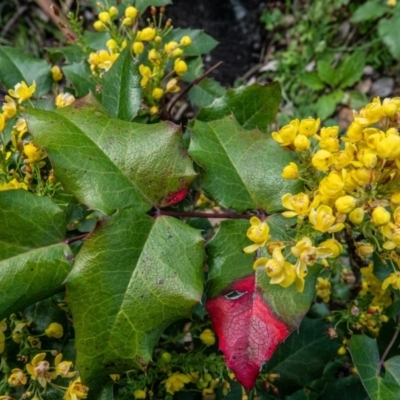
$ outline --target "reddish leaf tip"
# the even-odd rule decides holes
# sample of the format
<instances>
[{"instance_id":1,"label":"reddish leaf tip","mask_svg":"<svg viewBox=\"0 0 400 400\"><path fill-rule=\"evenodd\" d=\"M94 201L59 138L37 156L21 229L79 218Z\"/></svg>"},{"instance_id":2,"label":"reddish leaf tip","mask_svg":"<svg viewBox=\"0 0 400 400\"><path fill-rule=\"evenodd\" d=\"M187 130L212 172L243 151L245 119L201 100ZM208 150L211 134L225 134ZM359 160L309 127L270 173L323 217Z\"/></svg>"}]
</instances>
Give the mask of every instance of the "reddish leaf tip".
<instances>
[{"instance_id":1,"label":"reddish leaf tip","mask_svg":"<svg viewBox=\"0 0 400 400\"><path fill-rule=\"evenodd\" d=\"M188 192L188 188L184 187L186 188L179 189L179 190L168 194L166 199L165 202L167 206L173 205L180 202L181 201L187 196Z\"/></svg>"},{"instance_id":2,"label":"reddish leaf tip","mask_svg":"<svg viewBox=\"0 0 400 400\"><path fill-rule=\"evenodd\" d=\"M219 346L225 356L228 367L234 372L237 379L247 390L251 390L254 386L263 363L271 357L277 347L290 333L288 326L275 315L264 301L255 286L255 277L253 275L235 282L226 294L207 301L206 308L210 315L214 329L219 339Z\"/></svg>"}]
</instances>

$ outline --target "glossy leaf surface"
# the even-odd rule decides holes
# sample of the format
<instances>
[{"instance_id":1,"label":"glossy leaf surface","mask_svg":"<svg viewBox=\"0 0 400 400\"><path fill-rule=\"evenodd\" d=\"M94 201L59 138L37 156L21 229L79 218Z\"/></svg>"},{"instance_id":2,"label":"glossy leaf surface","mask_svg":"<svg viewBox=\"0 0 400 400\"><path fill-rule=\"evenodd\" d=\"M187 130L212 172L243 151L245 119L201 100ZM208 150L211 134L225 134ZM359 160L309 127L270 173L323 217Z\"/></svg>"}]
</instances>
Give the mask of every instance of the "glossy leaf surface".
<instances>
[{"instance_id":1,"label":"glossy leaf surface","mask_svg":"<svg viewBox=\"0 0 400 400\"><path fill-rule=\"evenodd\" d=\"M200 301L203 287L203 268L204 248L200 232L173 218L167 217L152 218L129 209L120 211L113 216L106 219L103 223L85 242L76 260L74 267L67 281L68 300L73 313L76 332L77 365L84 381L93 388L101 387L101 382L111 373L121 373L134 367L145 368L151 358L153 349L162 331L173 321L189 316L194 305Z\"/></svg>"},{"instance_id":2,"label":"glossy leaf surface","mask_svg":"<svg viewBox=\"0 0 400 400\"><path fill-rule=\"evenodd\" d=\"M132 207L140 211L147 211L154 205L163 206L176 203L184 198L195 175L191 161L184 148L180 131L176 125L166 122L151 125L135 124L110 118L101 106L91 98L86 98L82 101L74 103L75 107L66 107L52 112L30 109L27 116L29 128L37 145L46 148L53 165L56 177L61 181L65 188L84 204L107 214L114 212L118 208ZM78 156L81 162L74 162Z\"/></svg>"},{"instance_id":3,"label":"glossy leaf surface","mask_svg":"<svg viewBox=\"0 0 400 400\"><path fill-rule=\"evenodd\" d=\"M192 138L189 149L189 153L193 158L204 170L203 187L206 192L222 206L240 211L244 211L248 209L263 209L269 212L277 211L282 209L281 198L286 193L296 193L301 190L301 183L282 179L281 174L282 170L291 160L289 153L282 152L279 146L269 135L256 130L252 131L245 130L231 117L227 117L220 120L209 122L196 121L191 128Z\"/></svg>"}]
</instances>

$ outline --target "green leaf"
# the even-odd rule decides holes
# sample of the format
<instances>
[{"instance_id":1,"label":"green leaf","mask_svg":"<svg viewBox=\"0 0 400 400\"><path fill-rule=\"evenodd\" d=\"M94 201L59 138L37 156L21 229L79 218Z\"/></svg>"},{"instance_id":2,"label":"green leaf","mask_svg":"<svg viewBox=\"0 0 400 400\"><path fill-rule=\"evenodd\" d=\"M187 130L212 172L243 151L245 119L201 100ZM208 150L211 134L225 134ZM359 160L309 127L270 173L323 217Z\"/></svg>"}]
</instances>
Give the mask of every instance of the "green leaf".
<instances>
[{"instance_id":1,"label":"green leaf","mask_svg":"<svg viewBox=\"0 0 400 400\"><path fill-rule=\"evenodd\" d=\"M397 373L397 359L391 363L389 361L389 376L384 378L378 376L380 358L376 340L363 334L361 335L355 335L351 338L349 348L354 364L356 367L363 384L369 396L373 400L394 400L399 398L400 394L400 387L397 383L397 379L393 377L393 373Z\"/></svg>"},{"instance_id":2,"label":"green leaf","mask_svg":"<svg viewBox=\"0 0 400 400\"><path fill-rule=\"evenodd\" d=\"M394 385L400 387L400 356L395 356L386 361L385 361L384 365L385 369L385 375L384 379L386 383Z\"/></svg>"},{"instance_id":3,"label":"green leaf","mask_svg":"<svg viewBox=\"0 0 400 400\"><path fill-rule=\"evenodd\" d=\"M331 358L335 357L340 346L338 342L330 340L326 332L328 325L321 319L312 320L314 319L305 318L301 324L298 332L293 332L285 342L279 346L272 357L267 364L267 371L273 373L277 373L281 376L274 383L279 388L279 392L283 394L288 394L306 385L310 382L320 377L326 364Z\"/></svg>"},{"instance_id":4,"label":"green leaf","mask_svg":"<svg viewBox=\"0 0 400 400\"><path fill-rule=\"evenodd\" d=\"M399 35L400 17L400 13L396 13L391 19L381 19L378 24L378 34L381 39L388 48L392 56L398 61L400 60L400 46Z\"/></svg>"},{"instance_id":5,"label":"green leaf","mask_svg":"<svg viewBox=\"0 0 400 400\"><path fill-rule=\"evenodd\" d=\"M253 273L252 265L254 260L254 255L245 253L241 250L247 246L249 241L245 235L250 225L248 220L226 220L221 222L220 227L207 246L208 257L207 262L209 268L207 296L211 297L215 297L237 280Z\"/></svg>"},{"instance_id":6,"label":"green leaf","mask_svg":"<svg viewBox=\"0 0 400 400\"><path fill-rule=\"evenodd\" d=\"M0 284L0 318L2 319L14 312L20 311L33 303L44 299L62 290L65 279L70 270L73 256L68 246L64 244L57 244L44 247L38 248L1 261L0 264L1 277Z\"/></svg>"},{"instance_id":7,"label":"green leaf","mask_svg":"<svg viewBox=\"0 0 400 400\"><path fill-rule=\"evenodd\" d=\"M61 209L52 202L50 198L37 196L24 190L11 190L7 191L0 191L0 261L26 252L31 250L58 243L64 239L66 227L65 216Z\"/></svg>"},{"instance_id":8,"label":"green leaf","mask_svg":"<svg viewBox=\"0 0 400 400\"><path fill-rule=\"evenodd\" d=\"M146 9L147 8L151 6L158 7L169 4L173 3L172 2L171 0L135 0L134 4L137 9L138 9L140 13L143 13Z\"/></svg>"},{"instance_id":9,"label":"green leaf","mask_svg":"<svg viewBox=\"0 0 400 400\"><path fill-rule=\"evenodd\" d=\"M220 119L233 113L238 122L246 129L250 130L255 128L266 130L268 124L274 122L281 100L281 90L278 81L271 84L264 86L257 83L246 87L242 86L236 89L229 89L223 97L215 99L213 103L206 107L201 109L197 119L206 122Z\"/></svg>"},{"instance_id":10,"label":"green leaf","mask_svg":"<svg viewBox=\"0 0 400 400\"><path fill-rule=\"evenodd\" d=\"M335 110L337 105L339 104L343 97L343 93L340 89L330 93L326 95L321 96L317 102L316 106L317 110L317 115L323 120L327 118L333 114Z\"/></svg>"},{"instance_id":11,"label":"green leaf","mask_svg":"<svg viewBox=\"0 0 400 400\"><path fill-rule=\"evenodd\" d=\"M107 110L111 116L127 121L131 121L136 116L141 104L141 97L142 89L140 83L141 77L136 64L134 63L129 46L127 46L117 59L109 71L104 74L103 81L102 104Z\"/></svg>"},{"instance_id":12,"label":"green leaf","mask_svg":"<svg viewBox=\"0 0 400 400\"><path fill-rule=\"evenodd\" d=\"M183 49L183 55L187 57L196 56L203 54L207 54L215 48L218 42L202 30L194 29L186 29L176 28L164 37L164 42L175 41L179 43L181 38L184 36L189 36L193 42L188 46ZM150 3L153 5L153 2Z\"/></svg>"},{"instance_id":13,"label":"green leaf","mask_svg":"<svg viewBox=\"0 0 400 400\"><path fill-rule=\"evenodd\" d=\"M360 378L357 376L352 375L347 377L341 377L337 378L334 382L329 383L326 387L322 398L325 400L336 400L340 398L342 400L369 400L369 397L362 385Z\"/></svg>"},{"instance_id":14,"label":"green leaf","mask_svg":"<svg viewBox=\"0 0 400 400\"><path fill-rule=\"evenodd\" d=\"M90 92L94 93L95 89L95 84L88 64L85 60L80 62L69 65L63 67L62 70L65 75L67 79L74 87L76 91L76 97L82 97L86 95Z\"/></svg>"},{"instance_id":15,"label":"green leaf","mask_svg":"<svg viewBox=\"0 0 400 400\"><path fill-rule=\"evenodd\" d=\"M222 97L226 93L226 89L214 80L209 78L206 78L198 84L193 87L189 92L189 98L192 103L197 106L202 107L209 105L213 102L216 97Z\"/></svg>"},{"instance_id":16,"label":"green leaf","mask_svg":"<svg viewBox=\"0 0 400 400\"><path fill-rule=\"evenodd\" d=\"M338 71L341 77L340 82L340 88L352 87L355 83L359 82L363 74L364 69L365 65L365 52L359 51L354 53L350 56L346 57L340 64Z\"/></svg>"},{"instance_id":17,"label":"green leaf","mask_svg":"<svg viewBox=\"0 0 400 400\"><path fill-rule=\"evenodd\" d=\"M61 57L65 57L66 63L69 64L79 63L81 61L85 58L85 54L82 50L82 48L77 45L68 45L70 46L52 47L46 49L49 56L51 60L57 60L61 58Z\"/></svg>"},{"instance_id":18,"label":"green leaf","mask_svg":"<svg viewBox=\"0 0 400 400\"><path fill-rule=\"evenodd\" d=\"M203 268L204 250L203 239L198 231L171 217L160 217L153 219L130 209L118 211L114 216L107 219L85 242L77 257L73 270L67 279L68 301L72 311L76 332L77 366L85 383L95 391L100 389L105 377L112 373L122 373L134 367L144 368L151 359L153 348L156 344L161 333L169 324L181 318L190 316L191 310L201 299L203 284Z\"/></svg>"},{"instance_id":19,"label":"green leaf","mask_svg":"<svg viewBox=\"0 0 400 400\"><path fill-rule=\"evenodd\" d=\"M36 59L20 51L20 50L9 47L0 47L0 81L5 85L7 89L12 89L18 82L25 81L30 86L35 80L36 84L36 90L34 96L39 97L49 92L52 86L52 78L49 65L46 61Z\"/></svg>"},{"instance_id":20,"label":"green leaf","mask_svg":"<svg viewBox=\"0 0 400 400\"><path fill-rule=\"evenodd\" d=\"M309 88L313 90L320 90L324 88L325 86L323 82L320 78L316 72L306 72L299 76L299 81Z\"/></svg>"},{"instance_id":21,"label":"green leaf","mask_svg":"<svg viewBox=\"0 0 400 400\"><path fill-rule=\"evenodd\" d=\"M29 109L26 116L30 131L37 145L46 148L53 165L55 174L67 190L71 193L82 203L93 209L99 210L106 214L114 212L118 208L133 207L139 211L145 212L155 205L163 206L175 203L183 198L196 175L191 162L183 146L182 136L178 127L168 122L148 125L136 124L110 118L95 100L90 97L74 103L72 107L66 107L53 111L43 111L35 109Z\"/></svg>"},{"instance_id":22,"label":"green leaf","mask_svg":"<svg viewBox=\"0 0 400 400\"><path fill-rule=\"evenodd\" d=\"M354 23L358 23L366 21L375 20L379 19L382 16L388 11L388 7L383 3L379 1L375 0L369 0L357 8L357 9L351 17L350 21Z\"/></svg>"},{"instance_id":23,"label":"green leaf","mask_svg":"<svg viewBox=\"0 0 400 400\"><path fill-rule=\"evenodd\" d=\"M320 79L332 87L336 87L340 80L340 76L336 70L332 68L332 64L330 61L324 60L319 60L317 63L317 72Z\"/></svg>"},{"instance_id":24,"label":"green leaf","mask_svg":"<svg viewBox=\"0 0 400 400\"><path fill-rule=\"evenodd\" d=\"M283 169L291 160L290 154L284 151L269 135L256 130L252 131L244 130L231 116L217 121L205 122L196 120L191 128L192 136L189 152L196 162L204 168L203 189L222 206L240 211L251 209L262 209L272 212L282 209L281 198L286 193L296 193L301 191L301 183L282 179L281 174Z\"/></svg>"}]
</instances>

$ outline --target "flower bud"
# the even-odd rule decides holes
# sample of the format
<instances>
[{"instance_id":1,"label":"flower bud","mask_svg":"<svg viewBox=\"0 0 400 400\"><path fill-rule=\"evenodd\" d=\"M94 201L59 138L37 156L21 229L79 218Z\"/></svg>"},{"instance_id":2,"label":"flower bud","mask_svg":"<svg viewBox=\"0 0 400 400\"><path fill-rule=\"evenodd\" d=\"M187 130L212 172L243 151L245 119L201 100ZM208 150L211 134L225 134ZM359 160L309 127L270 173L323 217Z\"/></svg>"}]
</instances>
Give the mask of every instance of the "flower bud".
<instances>
[{"instance_id":1,"label":"flower bud","mask_svg":"<svg viewBox=\"0 0 400 400\"><path fill-rule=\"evenodd\" d=\"M144 50L144 44L141 42L134 42L132 45L132 49L135 54L141 54Z\"/></svg>"},{"instance_id":2,"label":"flower bud","mask_svg":"<svg viewBox=\"0 0 400 400\"><path fill-rule=\"evenodd\" d=\"M349 213L355 208L356 204L356 200L353 196L347 195L345 196L339 197L335 202L335 206L338 212L345 214Z\"/></svg>"},{"instance_id":3,"label":"flower bud","mask_svg":"<svg viewBox=\"0 0 400 400\"><path fill-rule=\"evenodd\" d=\"M364 218L364 209L360 207L356 208L352 211L351 211L349 215L349 219L353 224L357 225L362 223Z\"/></svg>"},{"instance_id":4,"label":"flower bud","mask_svg":"<svg viewBox=\"0 0 400 400\"><path fill-rule=\"evenodd\" d=\"M129 18L134 19L136 18L138 14L138 10L134 7L132 6L128 6L125 10L125 16Z\"/></svg>"},{"instance_id":5,"label":"flower bud","mask_svg":"<svg viewBox=\"0 0 400 400\"><path fill-rule=\"evenodd\" d=\"M180 41L180 45L184 47L185 47L189 46L192 42L191 38L188 36L183 36Z\"/></svg>"},{"instance_id":6,"label":"flower bud","mask_svg":"<svg viewBox=\"0 0 400 400\"><path fill-rule=\"evenodd\" d=\"M164 90L161 88L154 88L152 92L152 96L155 100L159 100L163 95L164 94Z\"/></svg>"},{"instance_id":7,"label":"flower bud","mask_svg":"<svg viewBox=\"0 0 400 400\"><path fill-rule=\"evenodd\" d=\"M293 162L291 162L285 167L284 168L281 176L285 179L297 179L299 175L298 169L297 165Z\"/></svg>"},{"instance_id":8,"label":"flower bud","mask_svg":"<svg viewBox=\"0 0 400 400\"><path fill-rule=\"evenodd\" d=\"M122 22L122 25L125 26L131 26L133 22L131 18L127 17L125 17Z\"/></svg>"},{"instance_id":9,"label":"flower bud","mask_svg":"<svg viewBox=\"0 0 400 400\"><path fill-rule=\"evenodd\" d=\"M174 66L174 70L178 76L180 76L184 75L188 68L186 62L178 58L175 61Z\"/></svg>"},{"instance_id":10,"label":"flower bud","mask_svg":"<svg viewBox=\"0 0 400 400\"><path fill-rule=\"evenodd\" d=\"M140 33L140 40L145 41L149 41L153 40L156 35L156 31L155 29L150 27L145 27Z\"/></svg>"},{"instance_id":11,"label":"flower bud","mask_svg":"<svg viewBox=\"0 0 400 400\"><path fill-rule=\"evenodd\" d=\"M385 225L390 221L391 217L390 213L383 207L379 206L374 209L372 213L371 218L372 223L376 226L381 226Z\"/></svg>"},{"instance_id":12,"label":"flower bud","mask_svg":"<svg viewBox=\"0 0 400 400\"><path fill-rule=\"evenodd\" d=\"M106 27L103 22L102 22L98 20L93 24L94 29L97 31L101 32L106 30Z\"/></svg>"},{"instance_id":13,"label":"flower bud","mask_svg":"<svg viewBox=\"0 0 400 400\"><path fill-rule=\"evenodd\" d=\"M294 145L297 150L302 151L308 150L310 147L311 143L307 136L300 134L296 136L294 140Z\"/></svg>"},{"instance_id":14,"label":"flower bud","mask_svg":"<svg viewBox=\"0 0 400 400\"><path fill-rule=\"evenodd\" d=\"M105 24L109 22L110 22L111 18L110 14L108 13L110 12L102 11L104 12L100 12L98 16L99 20Z\"/></svg>"},{"instance_id":15,"label":"flower bud","mask_svg":"<svg viewBox=\"0 0 400 400\"><path fill-rule=\"evenodd\" d=\"M52 78L54 82L58 82L62 80L63 76L63 75L59 66L56 65L51 68L51 70Z\"/></svg>"},{"instance_id":16,"label":"flower bud","mask_svg":"<svg viewBox=\"0 0 400 400\"><path fill-rule=\"evenodd\" d=\"M108 13L109 13L111 18L113 19L118 16L118 11L117 7L113 6L109 8Z\"/></svg>"},{"instance_id":17,"label":"flower bud","mask_svg":"<svg viewBox=\"0 0 400 400\"><path fill-rule=\"evenodd\" d=\"M374 251L374 247L369 243L357 242L355 243L356 247L356 254L363 258L366 257L370 256Z\"/></svg>"},{"instance_id":18,"label":"flower bud","mask_svg":"<svg viewBox=\"0 0 400 400\"><path fill-rule=\"evenodd\" d=\"M300 122L299 129L299 133L308 137L315 135L319 128L320 124L320 119L306 118L307 119L302 119Z\"/></svg>"}]
</instances>

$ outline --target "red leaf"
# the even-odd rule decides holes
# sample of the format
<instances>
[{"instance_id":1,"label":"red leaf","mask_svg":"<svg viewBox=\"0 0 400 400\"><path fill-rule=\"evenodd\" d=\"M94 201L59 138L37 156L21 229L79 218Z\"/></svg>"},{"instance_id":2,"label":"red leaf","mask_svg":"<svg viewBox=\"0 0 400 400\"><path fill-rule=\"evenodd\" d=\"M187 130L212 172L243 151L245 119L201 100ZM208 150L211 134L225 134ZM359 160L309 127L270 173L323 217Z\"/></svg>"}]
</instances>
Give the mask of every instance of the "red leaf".
<instances>
[{"instance_id":1,"label":"red leaf","mask_svg":"<svg viewBox=\"0 0 400 400\"><path fill-rule=\"evenodd\" d=\"M170 206L180 202L181 201L187 196L189 190L187 187L183 187L175 192L169 193L167 196L166 201L165 199L166 206Z\"/></svg>"},{"instance_id":2,"label":"red leaf","mask_svg":"<svg viewBox=\"0 0 400 400\"><path fill-rule=\"evenodd\" d=\"M247 390L251 390L254 386L258 375L263 363L269 360L277 347L290 333L290 328L274 314L263 300L261 295L256 289L254 275L235 282L226 294L207 301L206 308L210 315L214 329L219 339L219 347L225 356L228 367L234 372L237 379Z\"/></svg>"}]
</instances>

